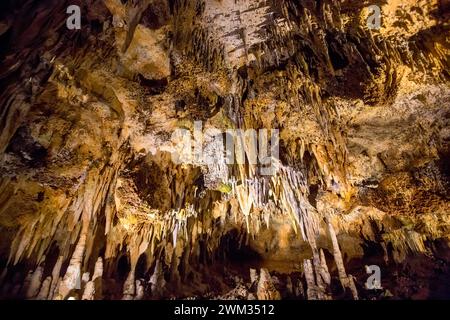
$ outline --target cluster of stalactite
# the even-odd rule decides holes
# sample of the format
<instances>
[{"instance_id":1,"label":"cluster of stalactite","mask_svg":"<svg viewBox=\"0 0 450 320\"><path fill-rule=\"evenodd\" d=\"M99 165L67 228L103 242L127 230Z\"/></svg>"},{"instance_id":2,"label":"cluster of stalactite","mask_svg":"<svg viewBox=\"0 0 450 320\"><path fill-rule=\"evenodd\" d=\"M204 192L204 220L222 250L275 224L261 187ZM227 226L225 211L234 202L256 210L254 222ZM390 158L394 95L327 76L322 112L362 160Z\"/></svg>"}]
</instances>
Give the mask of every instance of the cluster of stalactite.
<instances>
[{"instance_id":1,"label":"cluster of stalactite","mask_svg":"<svg viewBox=\"0 0 450 320\"><path fill-rule=\"evenodd\" d=\"M23 227L13 241L10 254L11 268L24 258L35 261L37 268L28 274L20 288L13 283L5 284L3 294L13 296L26 292L25 297L41 299L65 299L72 297L87 299L102 297L95 285L96 278L102 277L103 269L115 271L117 266L111 266L125 247L130 265L130 271L123 285L123 299L142 297L140 280L135 280L135 272L139 257L145 253L148 267L154 265L154 274L150 278L158 277L162 263L169 268L171 281L177 282L189 275L189 263L199 259L199 240L206 239L207 247L206 256L213 256L227 225L239 224L250 234L256 234L264 222L269 228L271 216L277 207L292 220L293 227L300 230L300 235L310 244L313 251L313 259L304 261L304 271L308 287L308 298L324 298L325 286L330 282L325 260L315 242L319 227L318 223L319 215L306 199L306 182L301 173L282 167L279 174L268 183L264 178L245 182L237 186L234 181L226 201L239 204L234 208L225 202L204 208L191 205L181 209L164 212L140 206L129 206L116 198L114 187L108 186L108 180L114 180L105 175L106 181L99 181L76 198L58 218L46 219L41 216ZM350 278L346 275L339 247L332 224L328 223L329 234L333 245L333 252L339 271L339 277L343 286L351 288L355 298L358 297ZM57 228L65 231L58 244L60 254L52 267L48 266L45 254L58 233ZM18 280L4 268L3 279ZM103 254L98 247L102 237L107 238ZM53 268L51 274L43 278L43 269ZM59 276L62 265L67 264L64 274ZM114 225L113 221L117 215L118 223ZM221 220L221 224L217 225L217 219ZM215 212L208 215L209 209ZM66 233L73 237L68 239ZM109 203L101 203L107 199Z\"/></svg>"},{"instance_id":2,"label":"cluster of stalactite","mask_svg":"<svg viewBox=\"0 0 450 320\"><path fill-rule=\"evenodd\" d=\"M303 271L307 286L306 295L307 299L324 299L329 297L330 276L322 248L317 247L316 239L322 224L331 242L333 254L342 286L349 289L356 300L358 295L351 275L347 275L332 220L341 228L349 227L348 220L356 218L346 216L342 217L324 212L319 213L307 200L307 183L303 174L286 167L280 167L276 176L269 178L262 177L244 180L242 184L237 185L236 180L230 182L231 188L224 202L204 208L191 205L181 209L162 213L154 209L138 206L129 206L114 197L121 197L113 187L105 187L105 181L99 181L97 187L85 191L58 217L63 221L52 219L46 220L40 217L17 234L11 248L10 259L11 267L25 257L33 257L37 266L35 270L29 272L23 282L19 280L22 275L5 277L8 269L4 270L3 279L13 279L20 284L6 283L3 287L3 294L38 299L65 299L70 297L89 299L102 297L100 284L104 269L114 273L117 267L108 265L116 262L124 246L130 261L130 271L123 285L123 299L139 299L144 297L143 279L135 279L135 272L139 257L144 254L147 259L147 266L153 266L153 272L146 281L151 284L151 293L157 298L164 289L165 283L162 265L169 269L171 281L182 281L190 272L190 262L200 259L199 240L208 239L206 256L213 256L227 225L240 225L249 234L257 234L264 224L269 229L272 214L284 215L292 221L292 226L311 247L313 256L304 260ZM385 242L393 244L398 261L410 249L414 252L426 252L423 236L413 231L397 230L385 235ZM59 243L60 254L52 266L48 266L45 255L48 245L53 241L57 226L67 225L62 229L74 238L61 238L66 242L66 249ZM99 256L98 242L103 233L106 237L106 250ZM68 263L65 273L61 276L61 266ZM119 216L119 223L113 225L114 216ZM109 203L101 204L101 199L109 199ZM98 193L114 193L109 197ZM44 269L50 274L44 277ZM216 224L217 218L222 224ZM235 208L231 203L238 203ZM208 215L208 210L214 211ZM66 254L72 252L71 257Z\"/></svg>"},{"instance_id":3,"label":"cluster of stalactite","mask_svg":"<svg viewBox=\"0 0 450 320\"><path fill-rule=\"evenodd\" d=\"M361 98L367 104L389 103L395 95L401 75L395 65L401 65L430 74L440 81L445 80L448 61L437 35L419 34L411 39L396 38L373 34L355 17L354 26L344 27L339 1L322 1L319 9L310 1L271 1L272 14L265 19L259 39L243 39L247 63L230 62L224 44L201 18L207 8L205 1L170 1L170 56L174 86L167 85L167 92L182 91L180 76L192 93L196 113L206 120L217 115L207 108L221 109L224 126L238 129L281 128L282 159L272 159L274 175L260 176L258 166L251 164L249 152L245 164L226 165L225 154L208 164L174 165L166 153L135 150L132 144L149 131L174 130L165 123L182 122L157 111L167 101L185 101L180 98L153 95L147 98L138 85L152 86L167 81L130 76L115 59L122 58L133 45L133 38L142 15L153 4L149 1L123 3L106 0L115 28L128 27L117 52L109 42L116 38L111 30L95 48L93 40L79 39L86 49L47 49L38 63L31 62L20 69L9 62L0 74L8 85L0 97L2 103L0 149L5 166L0 182L0 216L7 216L20 202L36 200L31 196L37 194L38 204L27 207L27 216L15 213L16 224L2 218L10 242L0 278L2 297L37 299L137 299L182 296L187 282L202 277L196 267L212 265L220 258L222 241L231 230L236 230L240 246L270 227L274 219L287 220L297 236L309 246L311 253L295 271L302 272L302 280L294 284L288 281L286 285L294 296L310 299L329 299L334 297L330 286L334 276L354 300L359 297L353 276L347 273L338 234L346 233L362 239L382 242L386 260L391 255L398 264L409 254L429 254L428 242L446 236L448 221L438 215L418 216L405 223L380 211L360 207L345 215L333 204L326 206L313 203L312 184L345 202L352 197L355 188L347 179L347 146L336 104L325 95ZM316 124L311 135L291 133L278 115L269 120L260 115L261 104L280 101L289 106L287 112ZM29 133L13 120L26 118L32 105L38 109L29 122L39 127L56 126L55 133L41 133L48 142L46 147L56 169L49 174L43 168L43 146L27 139ZM267 269L249 270L254 295L244 294L245 298L276 299L281 298ZM42 120L50 111L41 105L54 106L59 118L69 118L69 122L61 124L58 119ZM149 112L159 129L139 130ZM220 147L207 138L203 147L206 158ZM7 74L13 72L28 85L20 90ZM191 85L189 81L197 76L207 83ZM83 164L64 172L64 166L73 162ZM89 141L82 145L83 139L71 136L71 129ZM107 20L100 9L93 18ZM139 105L151 101L151 111ZM425 225L423 232L413 229L414 225ZM336 267L336 275L329 271L331 261ZM333 261L327 260L325 252L331 253ZM217 81L210 85L208 76ZM417 48L419 41L426 48ZM224 78L225 86L217 85Z\"/></svg>"},{"instance_id":4,"label":"cluster of stalactite","mask_svg":"<svg viewBox=\"0 0 450 320\"><path fill-rule=\"evenodd\" d=\"M330 276L323 251L315 241L320 232L325 232L332 245L332 252L342 286L349 289L356 300L358 295L351 275L346 273L334 225L344 229L349 227L349 216L342 217L329 212L319 212L308 201L308 184L304 173L279 164L276 176L246 178L245 170L240 171L242 176L229 180L230 188L217 198L222 202L204 201L163 212L129 199L132 188L127 189L120 181L113 187L107 183L114 180L108 174L102 175L105 179L79 189L80 195L61 212L58 218L46 219L40 216L29 224L25 224L15 238L11 247L10 258L11 271L20 260L32 257L38 267L28 273L23 281L19 280L24 274L18 274L17 278L8 273L8 267L4 270L3 279L13 279L12 283L5 283L3 294L11 296L19 296L24 293L27 298L46 299L60 299L75 298L90 299L103 297L98 278L110 276L117 272L118 257L124 252L129 258L130 270L123 284L123 299L139 299L149 295L144 282L149 282L151 295L160 297L165 285L163 267L170 275L171 286L179 285L192 271L190 265L200 262L200 256L213 258L222 237L230 227L238 226L244 233L256 235L262 227L269 228L273 214L284 216L291 221L293 228L312 248L312 258L304 260L302 268L306 285L306 298L311 299L330 299ZM385 241L392 244L399 262L410 248L413 252L426 252L423 236L410 231L398 230L385 235ZM71 236L62 235L58 243L60 254L56 260L50 260L55 266L48 266L45 252L58 234L58 228ZM136 279L136 267L142 254L147 259L146 265L154 271L148 274L148 279ZM200 252L200 241L205 241L206 247L204 252ZM104 252L97 246L104 241ZM66 264L65 272L61 275L61 267ZM44 277L44 269L51 274ZM212 197L209 190L205 198ZM368 234L375 232L369 228Z\"/></svg>"}]
</instances>

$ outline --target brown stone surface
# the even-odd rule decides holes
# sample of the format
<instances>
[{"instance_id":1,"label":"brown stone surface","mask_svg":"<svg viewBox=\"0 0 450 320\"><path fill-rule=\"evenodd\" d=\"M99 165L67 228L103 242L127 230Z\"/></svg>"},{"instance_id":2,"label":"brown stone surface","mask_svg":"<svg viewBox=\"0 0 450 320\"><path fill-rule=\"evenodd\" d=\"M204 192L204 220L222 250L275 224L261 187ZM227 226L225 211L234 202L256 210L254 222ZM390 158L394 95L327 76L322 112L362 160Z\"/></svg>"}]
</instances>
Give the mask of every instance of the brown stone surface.
<instances>
[{"instance_id":1,"label":"brown stone surface","mask_svg":"<svg viewBox=\"0 0 450 320\"><path fill-rule=\"evenodd\" d=\"M22 0L0 3L0 297L31 299L144 299L197 297L231 299L406 299L449 298L450 260L449 143L450 139L449 38L449 8L445 1L313 1L243 0L69 1L82 7L82 30L68 30L65 25L67 1L45 0ZM204 129L280 129L280 159L275 176L264 177L253 164L193 163L175 164L170 157L179 143L170 139L177 127L194 132L194 121L201 121ZM365 266L375 264L382 269L381 290L367 290ZM367 6L379 3L382 11L381 30L367 29ZM207 140L203 148L213 152L217 147Z\"/></svg>"}]
</instances>

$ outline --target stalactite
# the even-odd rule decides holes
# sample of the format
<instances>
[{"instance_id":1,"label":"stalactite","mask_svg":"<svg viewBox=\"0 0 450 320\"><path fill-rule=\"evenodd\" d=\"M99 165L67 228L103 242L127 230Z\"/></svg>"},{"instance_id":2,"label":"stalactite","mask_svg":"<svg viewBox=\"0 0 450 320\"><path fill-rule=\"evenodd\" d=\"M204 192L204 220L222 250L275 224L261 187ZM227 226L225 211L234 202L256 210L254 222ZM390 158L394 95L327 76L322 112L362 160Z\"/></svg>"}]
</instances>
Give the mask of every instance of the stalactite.
<instances>
[{"instance_id":1,"label":"stalactite","mask_svg":"<svg viewBox=\"0 0 450 320\"><path fill-rule=\"evenodd\" d=\"M354 278L345 269L343 254L364 255L363 245L374 242L382 246L386 268L390 254L398 265L407 260L409 255L433 257L435 241L448 242L445 194L447 182L441 163L446 162L446 109L447 89L441 87L448 77L448 40L442 36L448 28L428 2L422 9L411 3L395 10L385 3L383 27L378 31L368 30L359 6L337 1L229 1L125 1L107 0L86 8L85 22L92 26L75 47L67 42L73 40L50 13L37 5L39 18L28 27L45 32L31 43L19 36L27 31L22 25L5 22L7 34L19 35L18 46L6 43L0 55L6 59L0 75L5 88L0 96L1 113L0 148L0 229L5 232L0 254L5 264L0 277L3 297L38 299L165 298L173 294L184 295L185 282L208 282L208 268L227 261L235 250L254 249L264 260L276 255L301 254L304 280L287 277L288 295L325 300L333 296L331 284L335 274L328 269L324 248L332 252L342 287L358 299ZM279 129L281 158L269 157L274 171L272 176L262 176L260 141L246 136L235 137L235 158L242 153L244 160L227 164L222 133L230 128L240 130ZM166 156L174 151L168 137L179 126L191 128L192 121L202 121L205 128L219 127L217 132L204 134L203 157L192 163L174 164ZM256 286L258 298L280 298L283 292L264 267L260 272L250 268L250 285ZM432 164L441 176L429 178L439 186L429 187L414 175ZM388 179L406 172L418 180L391 191ZM235 295L254 299L242 281L236 281ZM116 276L123 256L128 259L126 281ZM408 21L418 22L412 29L391 18L405 12ZM396 126L401 135L379 128ZM145 275L141 274L139 258L145 259ZM352 239L352 247L337 239ZM34 51L39 61L27 56ZM301 281L307 281L306 295ZM57 46L52 39L61 39Z\"/></svg>"}]
</instances>

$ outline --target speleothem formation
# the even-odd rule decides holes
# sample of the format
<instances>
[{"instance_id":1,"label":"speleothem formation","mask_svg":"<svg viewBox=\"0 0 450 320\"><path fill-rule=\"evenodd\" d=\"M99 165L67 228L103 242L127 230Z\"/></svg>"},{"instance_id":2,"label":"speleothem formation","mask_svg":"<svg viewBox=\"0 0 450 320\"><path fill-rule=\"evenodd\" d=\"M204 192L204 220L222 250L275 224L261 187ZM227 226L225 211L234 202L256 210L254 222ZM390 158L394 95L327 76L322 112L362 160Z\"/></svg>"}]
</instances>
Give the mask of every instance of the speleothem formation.
<instances>
[{"instance_id":1,"label":"speleothem formation","mask_svg":"<svg viewBox=\"0 0 450 320\"><path fill-rule=\"evenodd\" d=\"M302 0L21 0L0 2L0 296L4 299L151 299L178 298L265 299L407 299L450 298L450 218L449 185L450 137L450 61L449 2L444 0L322 1ZM215 138L206 135L200 146L215 156L213 163L172 161L179 142L173 140L173 133L181 128L193 134L195 121L204 128L256 130L279 133L279 157L272 157L273 175L262 175L261 166L250 161L227 163ZM68 5L81 7L81 28L72 30L66 27ZM381 28L372 30L367 26L370 4L382 8ZM367 284L372 265L381 269L380 283ZM249 139L244 141L246 149L254 147Z\"/></svg>"}]
</instances>

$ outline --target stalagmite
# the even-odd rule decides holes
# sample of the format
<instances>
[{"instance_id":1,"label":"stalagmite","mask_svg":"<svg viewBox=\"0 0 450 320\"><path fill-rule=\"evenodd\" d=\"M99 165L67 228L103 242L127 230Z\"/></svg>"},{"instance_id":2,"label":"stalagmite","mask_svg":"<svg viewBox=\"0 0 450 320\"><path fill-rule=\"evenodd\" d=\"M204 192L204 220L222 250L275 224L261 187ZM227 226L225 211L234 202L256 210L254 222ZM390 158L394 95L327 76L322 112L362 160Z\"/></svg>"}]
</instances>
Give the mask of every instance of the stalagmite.
<instances>
[{"instance_id":1,"label":"stalagmite","mask_svg":"<svg viewBox=\"0 0 450 320\"><path fill-rule=\"evenodd\" d=\"M281 299L281 295L280 294L275 287L272 281L272 279L267 269L263 268L261 268L259 278L257 289L257 296L259 300L277 300Z\"/></svg>"},{"instance_id":2,"label":"stalagmite","mask_svg":"<svg viewBox=\"0 0 450 320\"><path fill-rule=\"evenodd\" d=\"M84 300L94 300L95 294L95 285L93 281L88 281L90 282L87 282L84 288L84 291L81 299Z\"/></svg>"},{"instance_id":3,"label":"stalagmite","mask_svg":"<svg viewBox=\"0 0 450 320\"><path fill-rule=\"evenodd\" d=\"M294 287L294 293L296 297L300 297L304 299L306 299L307 295L305 293L304 289L303 284L299 278L297 281L297 282Z\"/></svg>"},{"instance_id":4,"label":"stalagmite","mask_svg":"<svg viewBox=\"0 0 450 320\"><path fill-rule=\"evenodd\" d=\"M354 299L357 300L358 298L358 294L352 276L347 276L345 269L344 264L335 231L333 226L330 221L329 217L326 217L325 219L328 226L328 230L333 248L333 254L338 272L339 277L341 284L343 288L349 288L351 292Z\"/></svg>"},{"instance_id":5,"label":"stalagmite","mask_svg":"<svg viewBox=\"0 0 450 320\"><path fill-rule=\"evenodd\" d=\"M25 279L24 278L23 286L19 285L20 290L22 294L26 295L27 293L33 278L33 274L36 272L30 271L29 271Z\"/></svg>"},{"instance_id":6,"label":"stalagmite","mask_svg":"<svg viewBox=\"0 0 450 320\"><path fill-rule=\"evenodd\" d=\"M83 293L82 298L82 300L93 300L97 298L101 298L102 296L102 284L103 266L103 262L102 257L98 257L94 268L94 272L92 277L90 281L86 282Z\"/></svg>"},{"instance_id":7,"label":"stalagmite","mask_svg":"<svg viewBox=\"0 0 450 320\"><path fill-rule=\"evenodd\" d=\"M319 299L319 295L317 287L315 281L313 269L311 260L307 259L306 258L303 262L303 267L304 275L306 280L307 288L306 295L308 300L315 300Z\"/></svg>"},{"instance_id":8,"label":"stalagmite","mask_svg":"<svg viewBox=\"0 0 450 320\"><path fill-rule=\"evenodd\" d=\"M53 299L54 294L56 287L57 289L59 279L60 277L60 272L64 257L60 255L57 260L53 268L51 278L51 283L49 291L48 299Z\"/></svg>"},{"instance_id":9,"label":"stalagmite","mask_svg":"<svg viewBox=\"0 0 450 320\"><path fill-rule=\"evenodd\" d=\"M32 276L31 279L30 283L27 289L26 296L28 298L32 298L36 296L39 292L41 285L43 271L43 267L42 266L38 266Z\"/></svg>"},{"instance_id":10,"label":"stalagmite","mask_svg":"<svg viewBox=\"0 0 450 320\"><path fill-rule=\"evenodd\" d=\"M95 264L94 268L94 272L92 277L92 281L94 281L98 278L102 278L103 272L103 261L102 257L98 257L98 258Z\"/></svg>"},{"instance_id":11,"label":"stalagmite","mask_svg":"<svg viewBox=\"0 0 450 320\"><path fill-rule=\"evenodd\" d=\"M36 295L36 300L46 300L48 297L52 280L51 276L49 276L45 278L45 279L42 283L40 290L37 296Z\"/></svg>"},{"instance_id":12,"label":"stalagmite","mask_svg":"<svg viewBox=\"0 0 450 320\"><path fill-rule=\"evenodd\" d=\"M250 268L250 281L252 285L253 283L257 282L259 277L258 278L257 270L252 268Z\"/></svg>"},{"instance_id":13,"label":"stalagmite","mask_svg":"<svg viewBox=\"0 0 450 320\"><path fill-rule=\"evenodd\" d=\"M128 275L128 276L125 281L123 287L123 293L122 300L133 300L136 294L136 285L134 272L135 271L131 270Z\"/></svg>"},{"instance_id":14,"label":"stalagmite","mask_svg":"<svg viewBox=\"0 0 450 320\"><path fill-rule=\"evenodd\" d=\"M144 288L142 280L138 279L135 284L136 290L136 294L134 298L134 300L142 300L144 296L145 292L144 293Z\"/></svg>"},{"instance_id":15,"label":"stalagmite","mask_svg":"<svg viewBox=\"0 0 450 320\"><path fill-rule=\"evenodd\" d=\"M69 263L69 265L61 283L59 285L58 291L58 295L61 299L65 299L68 295L73 289L80 289L81 282L81 266L83 258L85 247L87 235L87 226L85 223L83 229L81 232L81 234Z\"/></svg>"},{"instance_id":16,"label":"stalagmite","mask_svg":"<svg viewBox=\"0 0 450 320\"><path fill-rule=\"evenodd\" d=\"M289 295L294 295L294 288L291 277L289 275L286 280L286 289Z\"/></svg>"},{"instance_id":17,"label":"stalagmite","mask_svg":"<svg viewBox=\"0 0 450 320\"><path fill-rule=\"evenodd\" d=\"M324 282L328 285L330 285L331 281L331 276L330 276L328 268L323 250L324 249L320 249L320 254L321 270L320 274Z\"/></svg>"},{"instance_id":18,"label":"stalagmite","mask_svg":"<svg viewBox=\"0 0 450 320\"><path fill-rule=\"evenodd\" d=\"M58 294L60 285L62 282L63 277L58 277L60 278L56 279L54 291L50 291L49 294L49 299L58 300L62 300L61 295Z\"/></svg>"},{"instance_id":19,"label":"stalagmite","mask_svg":"<svg viewBox=\"0 0 450 320\"><path fill-rule=\"evenodd\" d=\"M156 298L160 297L163 293L165 286L166 282L162 271L161 263L158 259L156 262L154 271L149 281L151 288L151 293L152 297Z\"/></svg>"},{"instance_id":20,"label":"stalagmite","mask_svg":"<svg viewBox=\"0 0 450 320\"><path fill-rule=\"evenodd\" d=\"M84 272L81 278L81 287L82 287L89 281L90 277L90 276L89 272Z\"/></svg>"}]
</instances>

